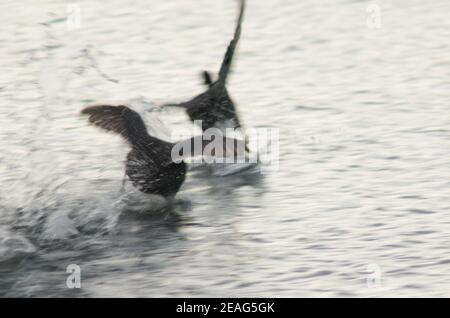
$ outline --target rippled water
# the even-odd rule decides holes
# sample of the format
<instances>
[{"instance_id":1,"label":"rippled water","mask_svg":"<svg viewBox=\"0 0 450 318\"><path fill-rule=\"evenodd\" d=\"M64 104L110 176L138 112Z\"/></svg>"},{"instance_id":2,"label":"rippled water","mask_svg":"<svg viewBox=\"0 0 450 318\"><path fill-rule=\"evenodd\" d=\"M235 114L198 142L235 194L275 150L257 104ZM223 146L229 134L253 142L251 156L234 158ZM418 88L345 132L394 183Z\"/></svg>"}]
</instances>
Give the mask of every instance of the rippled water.
<instances>
[{"instance_id":1,"label":"rippled water","mask_svg":"<svg viewBox=\"0 0 450 318\"><path fill-rule=\"evenodd\" d=\"M1 1L0 109L0 296L288 296L450 296L450 115L450 41L449 0L427 2L415 0L377 1L381 9L381 29L366 26L368 1L334 0L315 1L279 0L249 1L243 33L229 87L246 126L280 128L279 170L264 174L243 174L217 178L201 168L191 171L174 207L157 208L161 202L133 192L120 193L126 145L117 137L89 127L78 111L89 103L125 101L141 112L152 130L162 133L191 128L185 114L179 111L152 112L155 103L184 100L203 90L198 72L204 69L217 70L234 28L237 10L235 1L218 0L135 1L126 5L121 1L80 1L81 28L68 27L66 19L67 1ZM81 289L66 288L66 266L76 264L82 268Z\"/></svg>"}]
</instances>

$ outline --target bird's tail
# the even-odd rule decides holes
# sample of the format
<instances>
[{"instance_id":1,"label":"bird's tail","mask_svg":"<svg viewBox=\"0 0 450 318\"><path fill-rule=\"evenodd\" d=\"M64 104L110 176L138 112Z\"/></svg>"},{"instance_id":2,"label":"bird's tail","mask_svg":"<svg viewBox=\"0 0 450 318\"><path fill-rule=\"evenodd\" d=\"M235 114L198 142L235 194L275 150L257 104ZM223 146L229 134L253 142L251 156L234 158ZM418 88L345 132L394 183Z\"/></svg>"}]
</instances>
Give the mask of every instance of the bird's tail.
<instances>
[{"instance_id":1,"label":"bird's tail","mask_svg":"<svg viewBox=\"0 0 450 318\"><path fill-rule=\"evenodd\" d=\"M246 0L240 0L241 5L240 8L240 12L237 23L234 36L228 47L223 61L219 73L219 82L225 83L230 70L233 57L235 50L240 38L241 32L241 27L244 15Z\"/></svg>"},{"instance_id":2,"label":"bird's tail","mask_svg":"<svg viewBox=\"0 0 450 318\"><path fill-rule=\"evenodd\" d=\"M96 106L91 106L83 109L81 113L84 115L88 115L89 122L105 130L114 132L121 135L123 137L132 145L139 145L142 141L147 139L150 137L144 122L139 114L126 106L117 106L100 105Z\"/></svg>"}]
</instances>

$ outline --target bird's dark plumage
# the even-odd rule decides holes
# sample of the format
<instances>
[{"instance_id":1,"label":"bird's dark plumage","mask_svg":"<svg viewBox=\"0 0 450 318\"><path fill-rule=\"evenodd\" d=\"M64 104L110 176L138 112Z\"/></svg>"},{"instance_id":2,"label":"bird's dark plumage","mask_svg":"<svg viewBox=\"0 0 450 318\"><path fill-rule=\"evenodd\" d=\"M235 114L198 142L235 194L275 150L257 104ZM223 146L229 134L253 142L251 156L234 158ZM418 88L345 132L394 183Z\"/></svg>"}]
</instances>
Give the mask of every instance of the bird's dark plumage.
<instances>
[{"instance_id":1,"label":"bird's dark plumage","mask_svg":"<svg viewBox=\"0 0 450 318\"><path fill-rule=\"evenodd\" d=\"M209 72L203 72L204 83L208 86L208 90L189 101L177 104L168 104L165 106L173 106L185 108L189 117L193 121L202 120L202 129L205 130L214 127L218 127L222 128L223 125L230 128L239 128L241 126L235 106L226 88L226 82L232 63L235 50L240 38L241 33L241 29L245 8L245 0L240 0L241 4L239 17L237 23L234 36L228 47L221 66L217 80L213 81Z\"/></svg>"},{"instance_id":2,"label":"bird's dark plumage","mask_svg":"<svg viewBox=\"0 0 450 318\"><path fill-rule=\"evenodd\" d=\"M93 106L85 108L81 113L89 116L89 121L93 124L108 131L112 131L121 135L130 145L132 149L128 154L126 164L126 173L133 185L142 192L152 194L158 194L167 197L171 197L176 194L185 180L186 170L186 164L182 161L178 163L173 162L171 156L171 151L174 144L163 141L148 134L146 127L142 119L138 113L125 106Z\"/></svg>"},{"instance_id":3,"label":"bird's dark plumage","mask_svg":"<svg viewBox=\"0 0 450 318\"><path fill-rule=\"evenodd\" d=\"M101 105L88 107L82 110L82 115L87 115L90 122L98 127L119 134L128 142L132 149L127 156L125 171L133 185L142 192L150 194L157 194L167 197L173 197L179 190L185 179L187 168L183 160L185 158L208 155L224 158L234 158L239 155L243 155L245 146L243 141L223 136L219 134L213 138L201 136L197 136L174 144L159 139L149 135L144 122L138 113L125 106L115 106ZM194 147L198 143L200 147Z\"/></svg>"}]
</instances>

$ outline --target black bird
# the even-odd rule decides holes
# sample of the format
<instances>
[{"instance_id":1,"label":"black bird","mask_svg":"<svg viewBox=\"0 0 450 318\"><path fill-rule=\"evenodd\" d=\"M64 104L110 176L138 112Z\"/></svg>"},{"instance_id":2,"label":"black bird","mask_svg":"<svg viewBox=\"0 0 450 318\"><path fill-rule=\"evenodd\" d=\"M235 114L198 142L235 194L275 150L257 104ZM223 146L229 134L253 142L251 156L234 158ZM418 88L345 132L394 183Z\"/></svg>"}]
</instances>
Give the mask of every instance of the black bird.
<instances>
[{"instance_id":1,"label":"black bird","mask_svg":"<svg viewBox=\"0 0 450 318\"><path fill-rule=\"evenodd\" d=\"M202 72L204 84L208 86L208 90L189 101L176 104L171 103L163 106L183 107L192 121L202 120L202 128L204 131L210 128L240 128L241 124L234 104L228 93L226 86L226 81L231 67L233 56L241 34L241 29L245 8L245 0L240 0L241 4L240 8L240 12L233 40L229 44L216 81L213 81L211 74L207 71Z\"/></svg>"},{"instance_id":2,"label":"black bird","mask_svg":"<svg viewBox=\"0 0 450 318\"><path fill-rule=\"evenodd\" d=\"M173 197L178 191L185 180L186 170L186 165L184 162L176 163L172 161L171 154L173 144L164 141L149 135L142 119L138 113L125 106L105 106L101 105L88 107L82 110L82 114L89 116L89 121L93 124L108 131L112 131L121 135L128 142L132 149L127 155L126 166L126 174L134 186L142 192L150 194L157 194L167 197Z\"/></svg>"},{"instance_id":3,"label":"black bird","mask_svg":"<svg viewBox=\"0 0 450 318\"><path fill-rule=\"evenodd\" d=\"M180 142L176 144L164 141L149 135L144 122L138 113L125 106L116 106L100 105L88 107L82 110L82 114L89 116L89 121L100 128L120 134L131 146L131 150L127 156L125 172L134 186L142 192L150 194L156 194L171 198L178 192L185 179L187 167L183 159L187 157L192 157L204 154L205 149L211 149L210 140L204 140L203 136L199 136ZM224 142L217 147L212 147L211 155L227 157L231 150L235 157L244 147L242 141L221 136L218 142ZM199 143L200 147L184 147L191 146ZM188 152L184 149L193 149Z\"/></svg>"}]
</instances>

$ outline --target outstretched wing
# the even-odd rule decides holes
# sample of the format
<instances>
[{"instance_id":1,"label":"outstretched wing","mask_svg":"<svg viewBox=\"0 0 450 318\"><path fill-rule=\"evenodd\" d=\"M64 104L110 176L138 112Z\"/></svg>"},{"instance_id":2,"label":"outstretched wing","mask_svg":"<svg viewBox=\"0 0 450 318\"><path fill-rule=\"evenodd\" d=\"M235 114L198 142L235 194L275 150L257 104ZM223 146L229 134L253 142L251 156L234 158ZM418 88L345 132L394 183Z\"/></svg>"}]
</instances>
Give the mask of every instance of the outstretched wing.
<instances>
[{"instance_id":1,"label":"outstretched wing","mask_svg":"<svg viewBox=\"0 0 450 318\"><path fill-rule=\"evenodd\" d=\"M125 106L118 106L99 105L95 106L91 106L83 109L81 113L88 116L89 122L105 130L114 132L123 136L126 140L132 144L137 144L141 140L149 136L144 122L138 113Z\"/></svg>"},{"instance_id":2,"label":"outstretched wing","mask_svg":"<svg viewBox=\"0 0 450 318\"><path fill-rule=\"evenodd\" d=\"M237 45L240 38L241 32L241 27L243 19L245 8L246 0L240 0L241 4L239 17L237 23L233 40L230 43L228 47L223 61L219 73L219 82L225 83L227 77L230 69L234 53Z\"/></svg>"}]
</instances>

